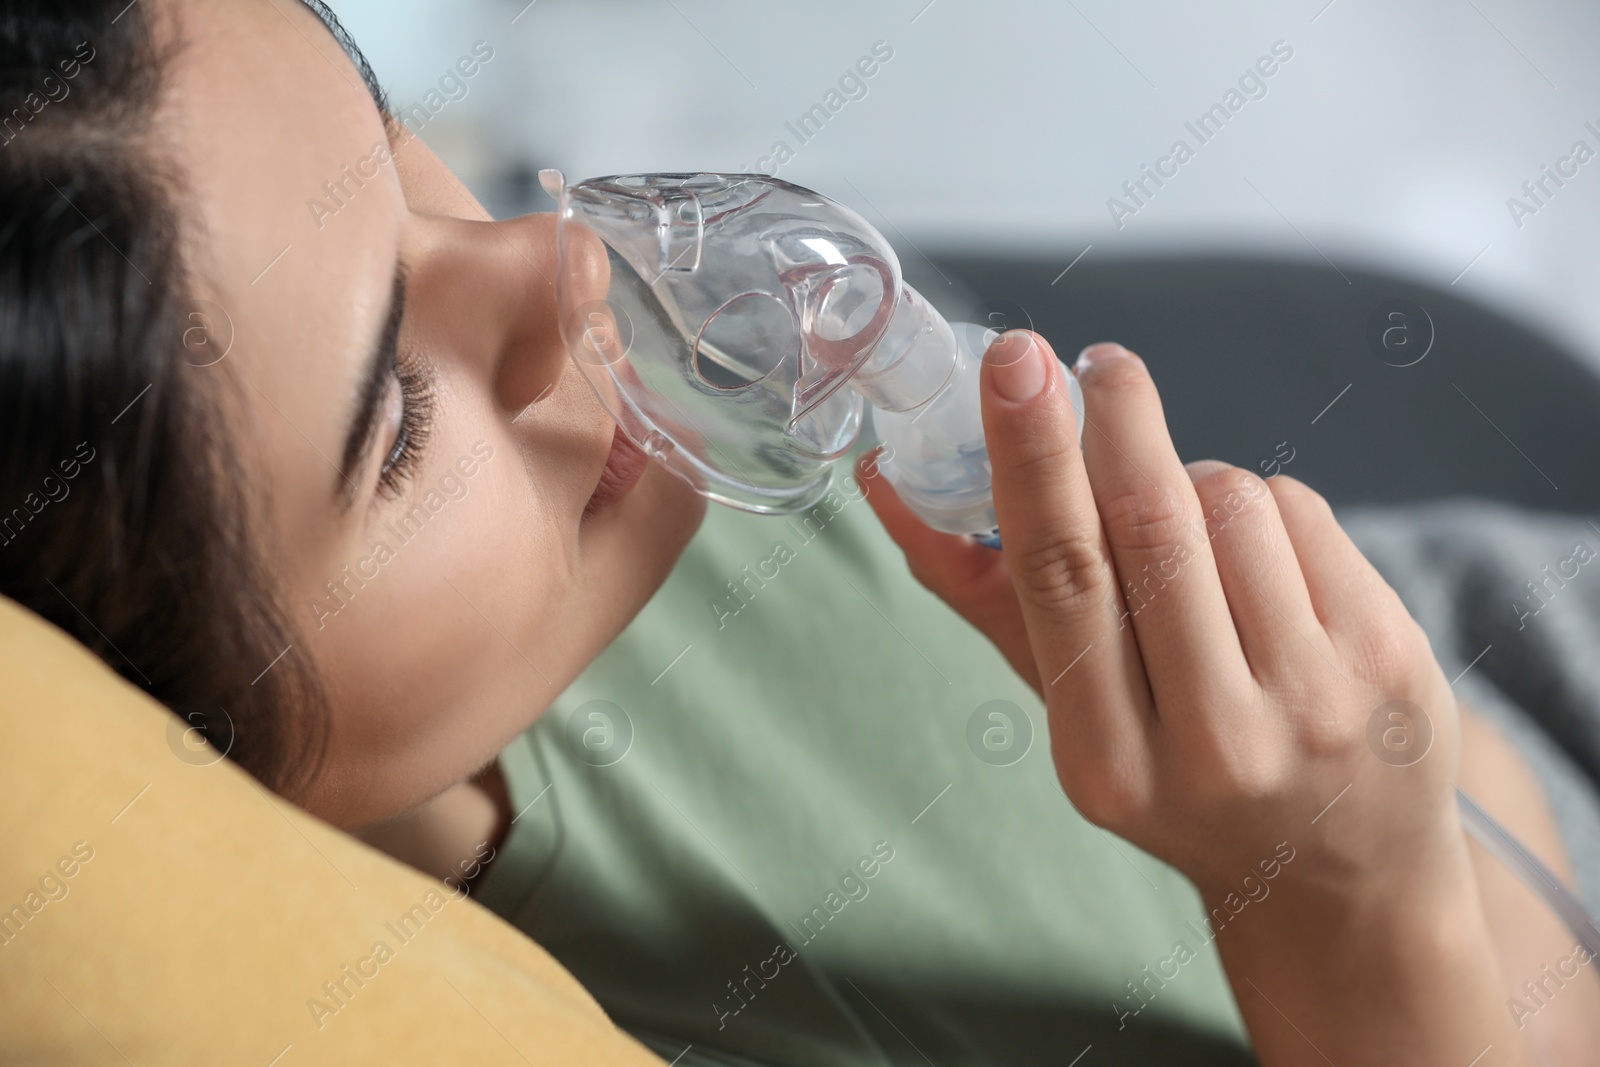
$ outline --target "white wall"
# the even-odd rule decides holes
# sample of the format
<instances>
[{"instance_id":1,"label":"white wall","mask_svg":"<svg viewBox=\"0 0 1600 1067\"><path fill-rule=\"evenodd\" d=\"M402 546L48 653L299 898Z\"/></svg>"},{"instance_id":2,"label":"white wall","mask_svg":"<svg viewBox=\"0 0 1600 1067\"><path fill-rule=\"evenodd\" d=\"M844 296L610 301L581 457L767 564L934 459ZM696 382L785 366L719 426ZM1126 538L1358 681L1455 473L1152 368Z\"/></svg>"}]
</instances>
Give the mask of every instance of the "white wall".
<instances>
[{"instance_id":1,"label":"white wall","mask_svg":"<svg viewBox=\"0 0 1600 1067\"><path fill-rule=\"evenodd\" d=\"M1175 248L1255 249L1330 262L1330 284L1344 285L1335 268L1380 267L1446 286L1474 261L1455 287L1523 318L1600 366L1600 158L1595 158L1518 228L1506 202L1581 139L1600 154L1600 94L1600 6L1573 0L1289 0L1229 0L1225 3L1007 0L819 0L781 5L709 0L539 0L524 11L524 0L335 0L400 105L415 99L479 38L496 48L496 58L423 135L490 197L508 160L562 168L573 178L633 170L726 169L755 164L780 138L797 152L779 176L815 187L859 209L898 244L1003 246L1042 252L1064 267L1090 243L1090 257ZM1281 39L1294 53L1208 145L1183 129ZM806 145L785 130L880 39L894 56ZM1114 225L1106 201L1182 136L1197 152L1136 214Z\"/></svg>"}]
</instances>

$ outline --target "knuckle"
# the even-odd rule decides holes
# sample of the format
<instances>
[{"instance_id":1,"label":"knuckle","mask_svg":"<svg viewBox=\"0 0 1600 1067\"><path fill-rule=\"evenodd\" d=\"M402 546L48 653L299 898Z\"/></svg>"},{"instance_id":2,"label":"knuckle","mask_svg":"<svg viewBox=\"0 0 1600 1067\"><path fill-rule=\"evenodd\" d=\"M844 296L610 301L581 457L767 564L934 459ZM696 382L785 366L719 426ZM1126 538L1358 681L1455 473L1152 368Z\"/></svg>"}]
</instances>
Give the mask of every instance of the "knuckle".
<instances>
[{"instance_id":1,"label":"knuckle","mask_svg":"<svg viewBox=\"0 0 1600 1067\"><path fill-rule=\"evenodd\" d=\"M1345 699L1336 681L1329 673L1317 672L1314 676L1281 679L1265 691L1264 698L1268 706L1286 710L1290 742L1295 750L1314 761L1342 756L1363 744L1366 717L1361 708L1362 700Z\"/></svg>"},{"instance_id":2,"label":"knuckle","mask_svg":"<svg viewBox=\"0 0 1600 1067\"><path fill-rule=\"evenodd\" d=\"M1270 801L1284 789L1286 772L1278 738L1270 731L1239 730L1209 737L1203 744L1206 755L1191 766L1186 791L1207 807L1220 808L1242 801L1252 803Z\"/></svg>"},{"instance_id":3,"label":"knuckle","mask_svg":"<svg viewBox=\"0 0 1600 1067\"><path fill-rule=\"evenodd\" d=\"M1428 653L1428 642L1419 625L1401 609L1371 612L1368 622L1359 630L1347 655L1347 661L1353 674L1370 685L1388 686L1409 676Z\"/></svg>"},{"instance_id":4,"label":"knuckle","mask_svg":"<svg viewBox=\"0 0 1600 1067\"><path fill-rule=\"evenodd\" d=\"M1253 473L1244 469L1230 466L1205 475L1194 484L1210 534L1214 535L1240 514L1253 507L1258 507L1267 498L1271 491L1267 482Z\"/></svg>"},{"instance_id":5,"label":"knuckle","mask_svg":"<svg viewBox=\"0 0 1600 1067\"><path fill-rule=\"evenodd\" d=\"M1296 719L1297 745L1312 760L1335 758L1356 750L1364 743L1366 716L1359 713L1359 706L1354 713L1342 707L1320 701L1309 704Z\"/></svg>"},{"instance_id":6,"label":"knuckle","mask_svg":"<svg viewBox=\"0 0 1600 1067\"><path fill-rule=\"evenodd\" d=\"M1237 754L1223 766L1201 788L1202 793L1210 792L1205 806L1219 808L1242 803L1251 806L1259 806L1275 800L1283 791L1284 775L1278 762Z\"/></svg>"},{"instance_id":7,"label":"knuckle","mask_svg":"<svg viewBox=\"0 0 1600 1067\"><path fill-rule=\"evenodd\" d=\"M1051 484L1059 481L1074 459L1077 442L1071 441L1037 416L1019 416L1018 423L1026 419L1028 424L1012 428L1008 467L1009 473L1029 485Z\"/></svg>"},{"instance_id":8,"label":"knuckle","mask_svg":"<svg viewBox=\"0 0 1600 1067\"><path fill-rule=\"evenodd\" d=\"M988 424L990 458L997 502L1046 500L1059 499L1071 487L1075 466L1080 463L1077 437L1066 430L1056 412L1022 410L997 423L991 419Z\"/></svg>"},{"instance_id":9,"label":"knuckle","mask_svg":"<svg viewBox=\"0 0 1600 1067\"><path fill-rule=\"evenodd\" d=\"M1108 539L1119 547L1137 553L1170 556L1180 544L1187 545L1192 538L1181 499L1175 491L1167 487L1139 486L1110 496L1100 508Z\"/></svg>"},{"instance_id":10,"label":"knuckle","mask_svg":"<svg viewBox=\"0 0 1600 1067\"><path fill-rule=\"evenodd\" d=\"M1055 609L1076 606L1103 599L1109 588L1107 566L1099 546L1081 533L1064 534L1035 546L1024 548L1017 557L1016 573L1025 594L1038 606Z\"/></svg>"}]
</instances>

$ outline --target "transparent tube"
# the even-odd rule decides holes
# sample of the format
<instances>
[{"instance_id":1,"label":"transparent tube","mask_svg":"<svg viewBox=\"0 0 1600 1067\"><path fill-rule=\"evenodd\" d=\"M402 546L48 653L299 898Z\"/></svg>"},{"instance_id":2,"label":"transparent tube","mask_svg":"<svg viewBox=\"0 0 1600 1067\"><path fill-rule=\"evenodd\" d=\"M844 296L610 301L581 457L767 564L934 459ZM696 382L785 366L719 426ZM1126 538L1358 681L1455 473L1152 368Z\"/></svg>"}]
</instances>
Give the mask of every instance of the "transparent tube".
<instances>
[{"instance_id":1,"label":"transparent tube","mask_svg":"<svg viewBox=\"0 0 1600 1067\"><path fill-rule=\"evenodd\" d=\"M1600 958L1600 931L1582 903L1535 857L1523 845L1464 792L1458 788L1456 792L1464 826L1469 834L1540 896L1591 954Z\"/></svg>"}]
</instances>

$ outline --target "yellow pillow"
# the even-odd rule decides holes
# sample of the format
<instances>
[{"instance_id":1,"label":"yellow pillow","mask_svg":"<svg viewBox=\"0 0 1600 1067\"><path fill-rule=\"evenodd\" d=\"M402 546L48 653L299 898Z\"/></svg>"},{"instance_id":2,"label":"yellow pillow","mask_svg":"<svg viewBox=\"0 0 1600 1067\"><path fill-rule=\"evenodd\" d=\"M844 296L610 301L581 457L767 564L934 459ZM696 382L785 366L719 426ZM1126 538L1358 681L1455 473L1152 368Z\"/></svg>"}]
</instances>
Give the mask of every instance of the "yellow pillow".
<instances>
[{"instance_id":1,"label":"yellow pillow","mask_svg":"<svg viewBox=\"0 0 1600 1067\"><path fill-rule=\"evenodd\" d=\"M485 910L268 793L227 761L213 763L184 744L180 720L114 675L78 643L0 597L0 1062L8 1064L247 1064L265 1067L358 1063L660 1065L659 1061L614 1027L591 997L538 946Z\"/></svg>"}]
</instances>

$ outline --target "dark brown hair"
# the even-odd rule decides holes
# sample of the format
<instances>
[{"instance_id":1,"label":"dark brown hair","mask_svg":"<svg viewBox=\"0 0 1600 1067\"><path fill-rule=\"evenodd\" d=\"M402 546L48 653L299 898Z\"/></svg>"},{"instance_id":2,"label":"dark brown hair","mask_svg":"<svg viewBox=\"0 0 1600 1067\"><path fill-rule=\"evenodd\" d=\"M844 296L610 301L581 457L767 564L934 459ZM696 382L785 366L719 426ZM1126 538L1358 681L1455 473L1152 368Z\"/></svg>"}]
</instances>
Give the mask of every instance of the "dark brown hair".
<instances>
[{"instance_id":1,"label":"dark brown hair","mask_svg":"<svg viewBox=\"0 0 1600 1067\"><path fill-rule=\"evenodd\" d=\"M254 540L249 485L225 417L239 393L226 360L206 367L224 343L215 307L199 299L185 267L177 208L182 184L148 132L171 49L143 5L120 0L29 0L7 3L0 17L0 592L71 634L128 680L180 714L264 784L291 795L313 776L324 734L326 695L272 591L267 563ZM353 47L324 6L311 3L347 49Z\"/></svg>"}]
</instances>

